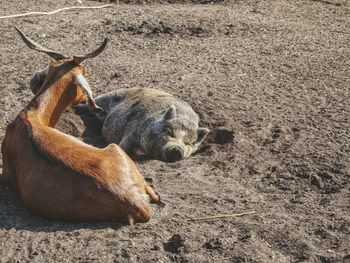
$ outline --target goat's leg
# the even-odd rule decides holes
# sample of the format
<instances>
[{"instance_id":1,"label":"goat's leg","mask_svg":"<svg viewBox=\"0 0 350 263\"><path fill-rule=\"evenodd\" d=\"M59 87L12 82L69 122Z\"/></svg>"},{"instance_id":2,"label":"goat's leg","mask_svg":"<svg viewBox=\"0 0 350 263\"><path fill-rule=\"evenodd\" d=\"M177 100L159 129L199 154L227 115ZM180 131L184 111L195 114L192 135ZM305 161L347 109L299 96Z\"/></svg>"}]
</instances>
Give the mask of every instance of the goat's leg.
<instances>
[{"instance_id":1,"label":"goat's leg","mask_svg":"<svg viewBox=\"0 0 350 263\"><path fill-rule=\"evenodd\" d=\"M159 195L156 194L152 187L147 184L147 182L145 182L145 188L146 192L150 197L151 201L156 202L160 200L160 199Z\"/></svg>"}]
</instances>

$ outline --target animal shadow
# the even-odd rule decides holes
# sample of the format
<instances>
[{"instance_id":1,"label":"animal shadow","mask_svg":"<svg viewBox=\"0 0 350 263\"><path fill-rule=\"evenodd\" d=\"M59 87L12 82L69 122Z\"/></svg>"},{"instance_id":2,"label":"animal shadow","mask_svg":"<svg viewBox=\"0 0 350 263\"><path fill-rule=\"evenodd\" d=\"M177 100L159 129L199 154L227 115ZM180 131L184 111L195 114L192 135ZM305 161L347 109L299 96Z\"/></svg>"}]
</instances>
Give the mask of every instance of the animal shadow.
<instances>
[{"instance_id":1,"label":"animal shadow","mask_svg":"<svg viewBox=\"0 0 350 263\"><path fill-rule=\"evenodd\" d=\"M80 118L83 123L85 128L81 136L84 142L88 144L92 145L96 147L102 148L107 146L107 144L103 138L102 133L101 134L103 122L98 119L95 115L91 114L83 114L75 110L75 114Z\"/></svg>"}]
</instances>

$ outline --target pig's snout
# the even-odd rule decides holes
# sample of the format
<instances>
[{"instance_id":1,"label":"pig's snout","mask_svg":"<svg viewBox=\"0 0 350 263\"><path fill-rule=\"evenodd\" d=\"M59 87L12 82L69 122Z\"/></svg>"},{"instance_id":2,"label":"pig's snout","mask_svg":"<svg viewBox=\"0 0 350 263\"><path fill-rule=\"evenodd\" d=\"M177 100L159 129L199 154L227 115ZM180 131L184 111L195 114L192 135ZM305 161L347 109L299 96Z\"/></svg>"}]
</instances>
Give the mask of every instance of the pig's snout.
<instances>
[{"instance_id":1,"label":"pig's snout","mask_svg":"<svg viewBox=\"0 0 350 263\"><path fill-rule=\"evenodd\" d=\"M180 148L176 147L172 148L171 148L167 150L166 151L166 157L167 161L173 162L181 160L183 157L183 152Z\"/></svg>"}]
</instances>

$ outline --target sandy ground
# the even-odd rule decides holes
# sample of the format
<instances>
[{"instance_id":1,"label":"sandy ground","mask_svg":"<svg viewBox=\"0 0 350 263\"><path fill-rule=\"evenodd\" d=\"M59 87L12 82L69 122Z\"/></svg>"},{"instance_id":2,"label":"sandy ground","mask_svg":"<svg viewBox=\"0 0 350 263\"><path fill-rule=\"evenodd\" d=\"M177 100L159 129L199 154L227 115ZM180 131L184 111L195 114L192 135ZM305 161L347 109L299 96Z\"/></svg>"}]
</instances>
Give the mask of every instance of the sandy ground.
<instances>
[{"instance_id":1,"label":"sandy ground","mask_svg":"<svg viewBox=\"0 0 350 263\"><path fill-rule=\"evenodd\" d=\"M0 20L0 88L1 140L5 133L6 126L32 97L28 84L31 74L47 65L51 61L46 55L27 48L11 26L16 25L45 46L70 54L82 54L96 47L106 35L110 40L109 47L104 53L86 63L90 70L89 80L96 94L123 87L151 87L165 90L189 102L200 116L202 124L212 131L201 150L189 159L174 164L152 161L139 163L140 168L162 198L164 205L152 205L153 216L150 222L130 227L113 222L99 223L73 223L47 220L31 214L22 204L17 193L0 183L0 262L324 262L350 262L350 166L349 162L350 148L350 101L350 5L345 1L279 0L263 1L237 1L214 4L156 4L138 5L120 4L108 9L75 11L46 16ZM0 0L0 16L28 11L48 10L80 4L74 1L12 1ZM82 120L69 110L63 116L57 128L78 137L99 136L85 127ZM229 220L198 222L189 221L190 217L252 211L258 213ZM100 5L98 1L83 1L83 5Z\"/></svg>"}]
</instances>

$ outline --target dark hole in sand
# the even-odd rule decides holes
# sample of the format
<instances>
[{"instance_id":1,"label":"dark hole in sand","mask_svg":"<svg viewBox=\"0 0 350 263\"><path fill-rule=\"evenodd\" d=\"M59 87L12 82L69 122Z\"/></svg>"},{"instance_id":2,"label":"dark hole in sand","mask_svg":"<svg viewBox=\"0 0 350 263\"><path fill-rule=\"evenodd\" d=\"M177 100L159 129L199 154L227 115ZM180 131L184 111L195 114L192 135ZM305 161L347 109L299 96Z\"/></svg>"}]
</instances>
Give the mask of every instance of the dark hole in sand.
<instances>
[{"instance_id":1,"label":"dark hole in sand","mask_svg":"<svg viewBox=\"0 0 350 263\"><path fill-rule=\"evenodd\" d=\"M184 239L178 234L174 234L168 241L163 244L164 250L168 252L174 253L178 253L180 248L184 246Z\"/></svg>"},{"instance_id":2,"label":"dark hole in sand","mask_svg":"<svg viewBox=\"0 0 350 263\"><path fill-rule=\"evenodd\" d=\"M234 140L234 132L227 129L223 127L220 127L216 128L208 134L208 142L211 143L223 145L225 144L232 143Z\"/></svg>"}]
</instances>

